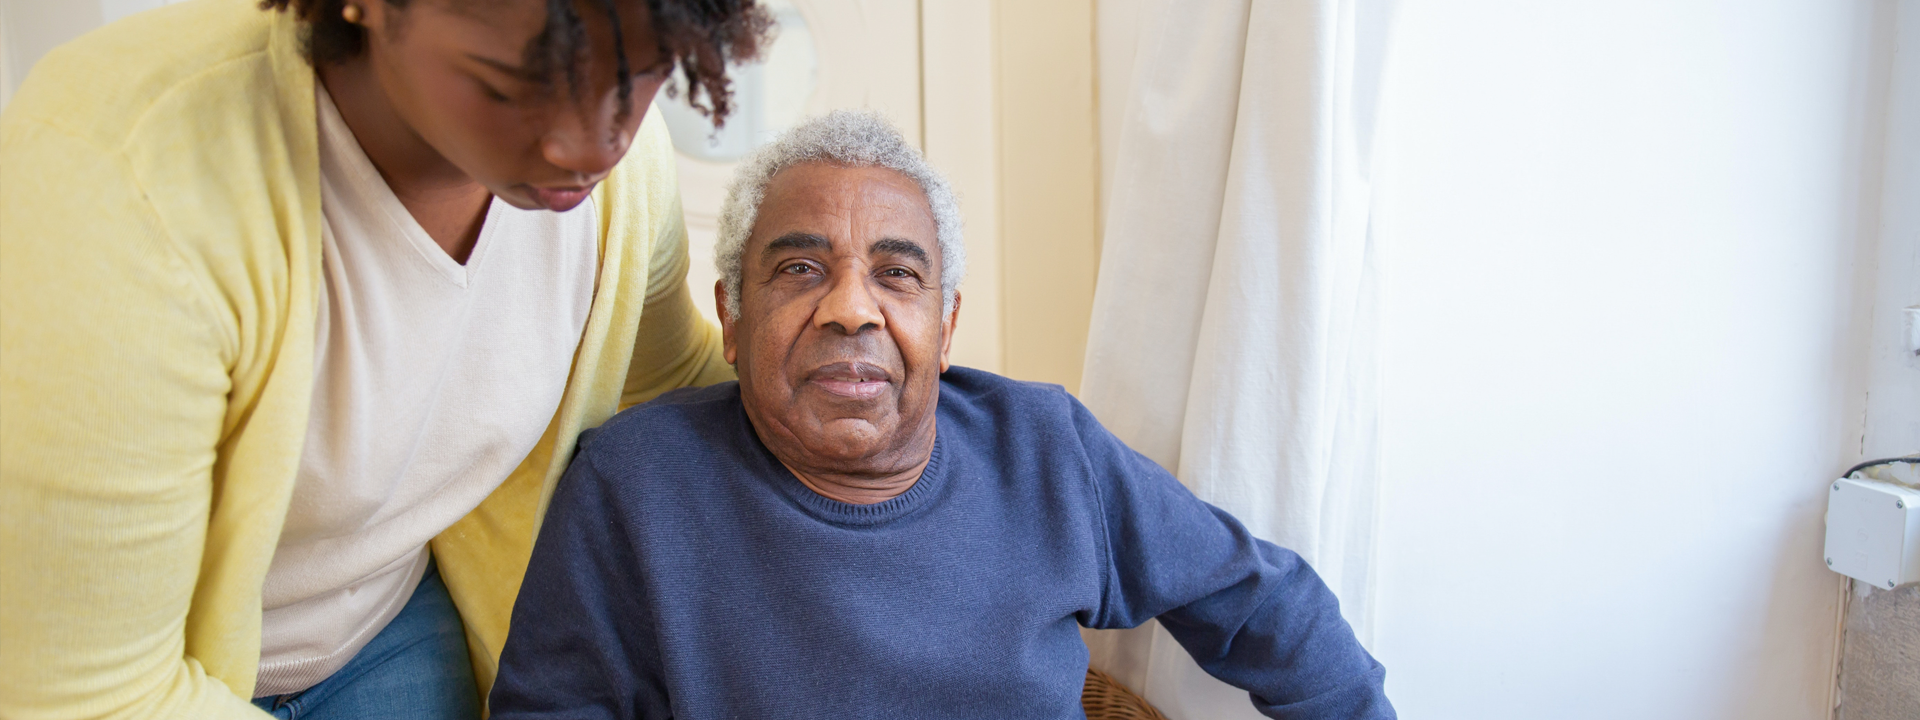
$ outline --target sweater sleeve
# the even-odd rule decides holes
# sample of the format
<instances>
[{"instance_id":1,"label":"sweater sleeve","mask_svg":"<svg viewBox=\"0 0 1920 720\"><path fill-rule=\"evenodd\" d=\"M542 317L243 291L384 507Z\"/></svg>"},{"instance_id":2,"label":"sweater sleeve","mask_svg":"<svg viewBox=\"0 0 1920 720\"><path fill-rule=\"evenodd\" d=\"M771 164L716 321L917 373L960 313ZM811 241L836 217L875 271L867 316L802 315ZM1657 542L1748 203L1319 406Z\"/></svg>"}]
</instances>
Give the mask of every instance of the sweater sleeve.
<instances>
[{"instance_id":1,"label":"sweater sleeve","mask_svg":"<svg viewBox=\"0 0 1920 720\"><path fill-rule=\"evenodd\" d=\"M676 187L670 173L662 172L664 188L651 188L665 200L655 204L663 207L654 234L649 265L647 295L620 404L621 409L644 402L672 389L710 385L736 378L733 368L724 359L721 335L715 319L701 317L692 297L687 281L689 265L688 239ZM673 151L664 128L648 127L647 146L634 151L660 153L671 159Z\"/></svg>"},{"instance_id":2,"label":"sweater sleeve","mask_svg":"<svg viewBox=\"0 0 1920 720\"><path fill-rule=\"evenodd\" d=\"M1076 425L1092 468L1102 512L1108 557L1108 577L1096 628L1134 627L1155 617L1210 675L1249 692L1255 707L1268 717L1290 720L1387 720L1396 716L1383 691L1384 669L1360 646L1330 590L1298 554L1255 537L1231 515L1198 499L1163 468L1129 448L1104 429L1078 401L1071 401Z\"/></svg>"},{"instance_id":3,"label":"sweater sleeve","mask_svg":"<svg viewBox=\"0 0 1920 720\"><path fill-rule=\"evenodd\" d=\"M234 337L209 280L185 260L153 213L122 156L12 107L0 128L0 303L0 546L0 718L264 719L245 697L250 688L231 688L208 674L186 641L186 624L200 574L213 494L212 474L226 416Z\"/></svg>"},{"instance_id":4,"label":"sweater sleeve","mask_svg":"<svg viewBox=\"0 0 1920 720\"><path fill-rule=\"evenodd\" d=\"M558 485L538 537L511 617L511 628L489 700L491 720L590 720L663 719L670 716L652 615L640 600L644 594L617 492L594 468L587 447L593 431L588 431L579 453Z\"/></svg>"}]
</instances>

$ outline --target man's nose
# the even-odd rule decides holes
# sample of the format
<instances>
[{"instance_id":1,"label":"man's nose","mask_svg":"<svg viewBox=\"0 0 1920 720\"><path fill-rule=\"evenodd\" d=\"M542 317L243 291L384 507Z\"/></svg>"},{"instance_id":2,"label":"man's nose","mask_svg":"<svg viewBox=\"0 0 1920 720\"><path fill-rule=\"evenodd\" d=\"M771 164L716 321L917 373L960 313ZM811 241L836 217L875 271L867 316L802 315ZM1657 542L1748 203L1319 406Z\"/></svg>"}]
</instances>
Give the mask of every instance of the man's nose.
<instances>
[{"instance_id":1,"label":"man's nose","mask_svg":"<svg viewBox=\"0 0 1920 720\"><path fill-rule=\"evenodd\" d=\"M870 328L880 329L885 327L885 319L869 286L864 273L854 271L838 273L832 280L827 295L822 300L816 312L815 320L820 327L834 330L849 335L856 335Z\"/></svg>"},{"instance_id":2,"label":"man's nose","mask_svg":"<svg viewBox=\"0 0 1920 720\"><path fill-rule=\"evenodd\" d=\"M610 108L596 108L578 107L556 119L542 142L542 154L548 162L562 169L590 178L602 177L622 159L630 146L632 136L625 124L618 122L616 113ZM636 110L645 111L644 104Z\"/></svg>"}]
</instances>

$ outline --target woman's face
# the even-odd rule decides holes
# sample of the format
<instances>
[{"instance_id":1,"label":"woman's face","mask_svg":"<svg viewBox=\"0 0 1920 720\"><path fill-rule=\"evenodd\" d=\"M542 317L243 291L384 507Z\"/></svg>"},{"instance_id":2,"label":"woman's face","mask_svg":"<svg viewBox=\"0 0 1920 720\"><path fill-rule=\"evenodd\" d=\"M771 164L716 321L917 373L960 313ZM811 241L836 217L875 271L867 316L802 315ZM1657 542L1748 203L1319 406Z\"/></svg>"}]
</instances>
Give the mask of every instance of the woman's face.
<instances>
[{"instance_id":1,"label":"woman's face","mask_svg":"<svg viewBox=\"0 0 1920 720\"><path fill-rule=\"evenodd\" d=\"M626 59L632 76L629 109L621 105L612 23L597 3L577 3L589 48L579 60L576 88L563 77L541 78L524 69L525 50L544 28L547 13L544 0L417 0L400 9L380 0L360 0L368 40L364 59L399 120L442 157L498 197L519 208L563 211L576 206L625 154L651 100L672 70L671 58L663 57L644 2L618 2Z\"/></svg>"}]
</instances>

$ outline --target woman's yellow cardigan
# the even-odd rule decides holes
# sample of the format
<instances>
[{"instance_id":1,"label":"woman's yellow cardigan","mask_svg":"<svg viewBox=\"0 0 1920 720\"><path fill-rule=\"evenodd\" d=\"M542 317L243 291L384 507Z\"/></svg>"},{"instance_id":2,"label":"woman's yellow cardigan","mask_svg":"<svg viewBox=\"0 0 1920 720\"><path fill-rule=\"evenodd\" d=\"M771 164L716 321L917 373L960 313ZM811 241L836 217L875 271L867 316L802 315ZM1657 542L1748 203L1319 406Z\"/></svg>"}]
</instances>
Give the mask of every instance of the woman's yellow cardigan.
<instances>
[{"instance_id":1,"label":"woman's yellow cardigan","mask_svg":"<svg viewBox=\"0 0 1920 720\"><path fill-rule=\"evenodd\" d=\"M259 661L262 584L284 521L308 419L322 253L313 71L303 58L297 25L283 13L261 11L254 0L200 0L133 16L53 51L39 63L0 119L0 718L262 718L248 702ZM601 223L600 269L593 304L559 409L535 450L479 508L432 541L431 547L467 628L482 693L490 686L540 515L581 431L662 390L729 379L716 328L699 318L685 286L686 250L669 141L659 121L649 117L627 158L594 193Z\"/></svg>"}]
</instances>

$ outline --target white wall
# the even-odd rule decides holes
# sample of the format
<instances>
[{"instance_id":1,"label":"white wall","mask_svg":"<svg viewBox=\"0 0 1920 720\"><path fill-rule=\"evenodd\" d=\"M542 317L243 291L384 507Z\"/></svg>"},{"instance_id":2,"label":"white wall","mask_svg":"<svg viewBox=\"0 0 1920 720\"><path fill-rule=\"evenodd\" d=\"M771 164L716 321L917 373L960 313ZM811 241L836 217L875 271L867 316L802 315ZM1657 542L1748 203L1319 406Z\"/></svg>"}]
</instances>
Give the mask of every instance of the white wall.
<instances>
[{"instance_id":1,"label":"white wall","mask_svg":"<svg viewBox=\"0 0 1920 720\"><path fill-rule=\"evenodd\" d=\"M1879 23L1880 70L1871 76L1885 100L1885 120L1869 130L1884 139L1878 158L1877 242L1872 267L1863 268L1863 276L1872 282L1871 325L1866 362L1869 396L1860 452L1873 458L1920 453L1920 357L1906 345L1904 307L1920 307L1920 0L1897 0Z\"/></svg>"},{"instance_id":2,"label":"white wall","mask_svg":"<svg viewBox=\"0 0 1920 720\"><path fill-rule=\"evenodd\" d=\"M1377 653L1388 668L1389 691L1405 717L1471 720L1828 718L1839 581L1819 559L1825 484L1858 450L1865 298L1852 286L1862 245L1863 99L1873 3L1821 0L1752 2L1405 0L1396 28L1382 121L1381 187L1387 262L1385 448Z\"/></svg>"},{"instance_id":3,"label":"white wall","mask_svg":"<svg viewBox=\"0 0 1920 720\"><path fill-rule=\"evenodd\" d=\"M101 25L128 15L182 0L0 0L0 108L4 105L37 59L51 49Z\"/></svg>"},{"instance_id":4,"label":"white wall","mask_svg":"<svg viewBox=\"0 0 1920 720\"><path fill-rule=\"evenodd\" d=\"M1877 154L1881 165L1878 216L1880 220L1872 267L1863 269L1872 281L1871 323L1866 361L1868 398L1859 451L1872 458L1920 452L1920 358L1905 344L1903 307L1920 306L1920 111L1920 0L1900 0L1894 18L1877 25L1890 41L1884 43L1883 71L1873 76L1887 88L1886 120L1878 129L1884 138L1884 151ZM1890 590L1855 581L1848 607L1838 720L1909 720L1920 706L1920 585Z\"/></svg>"}]
</instances>

